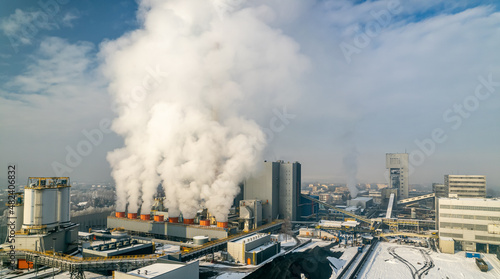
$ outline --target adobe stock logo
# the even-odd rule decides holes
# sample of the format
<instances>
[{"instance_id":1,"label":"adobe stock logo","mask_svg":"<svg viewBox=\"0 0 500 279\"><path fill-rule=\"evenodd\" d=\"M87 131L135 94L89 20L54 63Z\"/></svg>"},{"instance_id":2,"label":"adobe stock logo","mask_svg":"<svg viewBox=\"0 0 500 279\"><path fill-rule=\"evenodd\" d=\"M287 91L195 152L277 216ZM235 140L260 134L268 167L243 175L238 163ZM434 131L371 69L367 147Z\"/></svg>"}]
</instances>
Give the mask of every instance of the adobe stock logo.
<instances>
[{"instance_id":1,"label":"adobe stock logo","mask_svg":"<svg viewBox=\"0 0 500 279\"><path fill-rule=\"evenodd\" d=\"M52 162L51 167L52 165L53 170L58 177L62 176L66 173L71 173L73 169L80 165L84 157L89 156L92 152L95 147L100 145L103 141L105 134L111 133L110 127L112 122L108 119L102 119L99 124L99 129L94 128L89 131L85 129L82 130L82 134L86 138L81 140L77 143L75 148L68 145L65 148L67 152L65 159L65 165L57 161Z\"/></svg>"},{"instance_id":2,"label":"adobe stock logo","mask_svg":"<svg viewBox=\"0 0 500 279\"><path fill-rule=\"evenodd\" d=\"M350 64L352 60L351 56L355 54L360 54L364 48L365 48L370 44L372 39L380 35L383 29L388 27L392 21L393 16L400 14L403 10L403 9L399 0L389 0L387 2L386 9L377 12L372 10L369 14L374 18L366 24L363 29L359 30L358 34L353 38L353 42L350 44L345 41L339 44L339 46L348 64Z\"/></svg>"}]
</instances>

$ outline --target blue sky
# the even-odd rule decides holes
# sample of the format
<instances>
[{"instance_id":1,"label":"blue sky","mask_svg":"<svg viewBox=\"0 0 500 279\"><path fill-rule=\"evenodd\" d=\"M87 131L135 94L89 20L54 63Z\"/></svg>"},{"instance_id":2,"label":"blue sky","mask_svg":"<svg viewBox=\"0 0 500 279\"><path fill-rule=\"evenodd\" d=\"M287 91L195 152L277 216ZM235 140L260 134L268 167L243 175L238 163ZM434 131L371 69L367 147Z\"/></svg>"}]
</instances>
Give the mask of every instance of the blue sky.
<instances>
[{"instance_id":1,"label":"blue sky","mask_svg":"<svg viewBox=\"0 0 500 279\"><path fill-rule=\"evenodd\" d=\"M283 107L293 116L280 132L275 131L264 153L265 160L301 161L304 180L348 181L346 168L355 168L357 181L364 183L384 183L385 153L408 152L412 154L414 170L409 182L429 185L433 182L443 182L444 174L487 174L488 187L500 188L499 158L500 154L500 87L495 83L500 82L500 15L494 1L298 1L262 1L242 3L245 8L255 8L263 22L289 39L307 61L292 90L268 97L274 100L271 104L261 100L254 100L241 113L255 120L262 128L269 128L270 122ZM64 173L74 180L95 181L110 181L110 166L106 159L106 153L124 145L121 136L100 129L100 122L117 117L108 90L110 82L101 71L108 54L103 51L103 44L116 40L128 32L144 28L143 20L137 18L138 3L134 1L46 1L52 5L48 10L33 1L7 1L0 3L0 162L5 170L8 163L17 163L21 181L30 176L54 176L54 161L66 166L69 150L75 150L90 131L100 130L103 136L88 154L84 156ZM346 166L343 159L354 157L355 166ZM0 173L0 179L5 177L5 171Z\"/></svg>"}]
</instances>

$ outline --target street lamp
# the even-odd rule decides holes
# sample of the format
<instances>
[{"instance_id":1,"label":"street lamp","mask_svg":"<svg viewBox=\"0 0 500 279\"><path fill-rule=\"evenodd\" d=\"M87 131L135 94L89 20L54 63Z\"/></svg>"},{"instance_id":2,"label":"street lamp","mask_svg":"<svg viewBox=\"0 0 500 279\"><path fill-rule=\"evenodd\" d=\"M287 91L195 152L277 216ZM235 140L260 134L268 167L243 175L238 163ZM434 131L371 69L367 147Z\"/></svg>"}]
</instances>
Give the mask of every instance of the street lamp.
<instances>
[{"instance_id":1,"label":"street lamp","mask_svg":"<svg viewBox=\"0 0 500 279\"><path fill-rule=\"evenodd\" d=\"M34 278L38 278L37 274L38 270L37 265L37 258L40 256L36 255L34 257L35 270L36 272L36 277Z\"/></svg>"}]
</instances>

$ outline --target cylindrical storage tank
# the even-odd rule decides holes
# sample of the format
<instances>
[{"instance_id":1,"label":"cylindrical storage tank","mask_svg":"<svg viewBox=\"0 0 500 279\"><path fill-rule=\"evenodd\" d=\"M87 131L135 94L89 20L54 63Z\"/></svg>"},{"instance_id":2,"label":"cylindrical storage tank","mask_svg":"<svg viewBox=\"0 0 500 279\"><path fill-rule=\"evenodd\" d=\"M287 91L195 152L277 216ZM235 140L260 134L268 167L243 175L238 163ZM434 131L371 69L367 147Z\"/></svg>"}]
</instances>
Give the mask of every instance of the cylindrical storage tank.
<instances>
[{"instance_id":1,"label":"cylindrical storage tank","mask_svg":"<svg viewBox=\"0 0 500 279\"><path fill-rule=\"evenodd\" d=\"M154 221L159 222L163 222L164 220L164 216L162 215L155 215L154 217Z\"/></svg>"},{"instance_id":2,"label":"cylindrical storage tank","mask_svg":"<svg viewBox=\"0 0 500 279\"><path fill-rule=\"evenodd\" d=\"M196 245L202 245L208 242L208 237L206 236L194 236L193 239L193 243Z\"/></svg>"},{"instance_id":3,"label":"cylindrical storage tank","mask_svg":"<svg viewBox=\"0 0 500 279\"><path fill-rule=\"evenodd\" d=\"M210 226L210 220L200 220L200 225L203 226Z\"/></svg>"},{"instance_id":4,"label":"cylindrical storage tank","mask_svg":"<svg viewBox=\"0 0 500 279\"><path fill-rule=\"evenodd\" d=\"M15 224L15 230L18 231L21 229L24 221L23 222L24 208L24 204L16 204L13 209L14 213L13 217L16 223ZM10 230L9 226L8 229L9 230Z\"/></svg>"},{"instance_id":5,"label":"cylindrical storage tank","mask_svg":"<svg viewBox=\"0 0 500 279\"><path fill-rule=\"evenodd\" d=\"M58 188L58 220L60 224L66 224L70 222L70 188L69 186L66 186Z\"/></svg>"},{"instance_id":6,"label":"cylindrical storage tank","mask_svg":"<svg viewBox=\"0 0 500 279\"><path fill-rule=\"evenodd\" d=\"M137 219L137 213L128 213L128 219Z\"/></svg>"},{"instance_id":7,"label":"cylindrical storage tank","mask_svg":"<svg viewBox=\"0 0 500 279\"><path fill-rule=\"evenodd\" d=\"M178 223L179 219L178 221L179 217L169 217L169 223Z\"/></svg>"},{"instance_id":8,"label":"cylindrical storage tank","mask_svg":"<svg viewBox=\"0 0 500 279\"><path fill-rule=\"evenodd\" d=\"M141 214L140 217L141 220L145 220L149 221L150 219L150 214Z\"/></svg>"},{"instance_id":9,"label":"cylindrical storage tank","mask_svg":"<svg viewBox=\"0 0 500 279\"><path fill-rule=\"evenodd\" d=\"M115 212L115 217L118 218L125 218L126 214L125 216L125 212Z\"/></svg>"},{"instance_id":10,"label":"cylindrical storage tank","mask_svg":"<svg viewBox=\"0 0 500 279\"><path fill-rule=\"evenodd\" d=\"M57 198L58 188L43 188L39 189L27 188L25 190L25 197L24 216L26 217L24 221L24 226L30 227L31 226L41 226L45 225L48 227L53 227L58 225L58 207Z\"/></svg>"},{"instance_id":11,"label":"cylindrical storage tank","mask_svg":"<svg viewBox=\"0 0 500 279\"><path fill-rule=\"evenodd\" d=\"M28 226L35 225L34 211L35 203L35 190L33 189L26 188L24 191L24 205L23 214L24 218L23 223L24 226Z\"/></svg>"},{"instance_id":12,"label":"cylindrical storage tank","mask_svg":"<svg viewBox=\"0 0 500 279\"><path fill-rule=\"evenodd\" d=\"M217 227L226 228L228 227L228 222L217 222Z\"/></svg>"},{"instance_id":13,"label":"cylindrical storage tank","mask_svg":"<svg viewBox=\"0 0 500 279\"><path fill-rule=\"evenodd\" d=\"M194 224L194 219L190 219L184 218L183 221L184 224Z\"/></svg>"}]
</instances>

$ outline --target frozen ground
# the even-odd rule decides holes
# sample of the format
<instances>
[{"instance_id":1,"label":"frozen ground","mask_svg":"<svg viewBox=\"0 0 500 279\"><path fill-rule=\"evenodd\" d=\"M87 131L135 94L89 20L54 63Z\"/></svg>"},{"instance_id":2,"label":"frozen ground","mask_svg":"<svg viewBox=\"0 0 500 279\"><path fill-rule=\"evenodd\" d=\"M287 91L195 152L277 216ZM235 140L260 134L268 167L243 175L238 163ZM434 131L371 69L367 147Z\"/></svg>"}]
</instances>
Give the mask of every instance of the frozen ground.
<instances>
[{"instance_id":1,"label":"frozen ground","mask_svg":"<svg viewBox=\"0 0 500 279\"><path fill-rule=\"evenodd\" d=\"M354 247L340 248L335 247L332 251L338 251L343 252L342 256L338 259L334 257L327 257L331 264L333 269L332 278L336 278L336 275L354 256L357 253L358 247Z\"/></svg>"},{"instance_id":2,"label":"frozen ground","mask_svg":"<svg viewBox=\"0 0 500 279\"><path fill-rule=\"evenodd\" d=\"M292 252L304 252L305 250L312 249L317 246L320 247L331 245L334 242L319 240L321 239L311 239L313 240L309 243L297 249ZM302 242L305 242L309 240L309 238L300 238L298 239Z\"/></svg>"},{"instance_id":3,"label":"frozen ground","mask_svg":"<svg viewBox=\"0 0 500 279\"><path fill-rule=\"evenodd\" d=\"M228 272L230 273L225 273L220 275L215 278L217 279L240 279L249 274L247 273L242 273L232 272Z\"/></svg>"},{"instance_id":4,"label":"frozen ground","mask_svg":"<svg viewBox=\"0 0 500 279\"><path fill-rule=\"evenodd\" d=\"M475 263L474 259L465 258L465 252L459 252L453 255L433 252L429 249L391 243L379 243L365 264L358 278L365 279L393 279L412 278L412 273L418 272L423 274L421 278L467 279L471 278L476 279L496 279L500 278L500 262L493 254L483 256L490 268L487 272L481 272ZM420 271L430 267L426 273ZM401 260L396 259L395 257L399 256ZM402 262L406 260L406 264Z\"/></svg>"}]
</instances>

